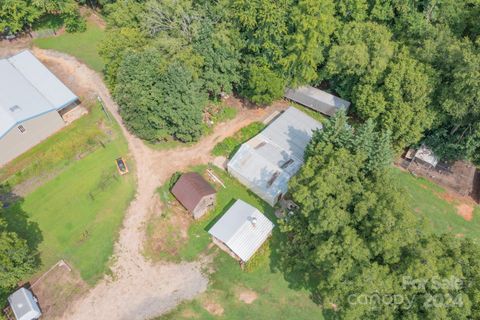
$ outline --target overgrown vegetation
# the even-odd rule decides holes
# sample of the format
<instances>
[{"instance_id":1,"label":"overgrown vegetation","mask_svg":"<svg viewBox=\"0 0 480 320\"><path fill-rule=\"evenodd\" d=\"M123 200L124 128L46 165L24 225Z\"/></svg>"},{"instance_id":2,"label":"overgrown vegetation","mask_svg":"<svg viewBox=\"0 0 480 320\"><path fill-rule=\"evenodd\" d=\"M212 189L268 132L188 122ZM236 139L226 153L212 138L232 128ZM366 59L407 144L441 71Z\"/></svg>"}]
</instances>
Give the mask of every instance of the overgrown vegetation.
<instances>
[{"instance_id":1,"label":"overgrown vegetation","mask_svg":"<svg viewBox=\"0 0 480 320\"><path fill-rule=\"evenodd\" d=\"M242 144L253 137L259 133L265 128L265 124L258 122L254 122L244 127L237 132L232 136L226 138L214 146L212 153L215 156L223 156L231 158L241 145Z\"/></svg>"}]
</instances>

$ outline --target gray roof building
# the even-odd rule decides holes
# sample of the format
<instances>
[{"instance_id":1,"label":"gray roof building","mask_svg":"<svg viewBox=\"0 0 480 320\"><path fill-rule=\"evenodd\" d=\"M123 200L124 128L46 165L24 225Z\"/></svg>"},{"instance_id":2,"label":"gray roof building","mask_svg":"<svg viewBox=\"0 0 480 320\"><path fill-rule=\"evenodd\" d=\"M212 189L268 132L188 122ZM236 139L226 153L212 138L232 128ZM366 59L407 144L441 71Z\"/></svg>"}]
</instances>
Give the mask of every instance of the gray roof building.
<instances>
[{"instance_id":1,"label":"gray roof building","mask_svg":"<svg viewBox=\"0 0 480 320\"><path fill-rule=\"evenodd\" d=\"M247 262L269 237L273 229L274 225L270 220L257 209L249 204L241 200L237 200L219 220L215 224L209 231L211 235L227 247L237 257L243 262Z\"/></svg>"},{"instance_id":2,"label":"gray roof building","mask_svg":"<svg viewBox=\"0 0 480 320\"><path fill-rule=\"evenodd\" d=\"M26 289L22 287L8 297L8 301L13 312L17 320L35 320L39 318L42 314L38 305L38 304L31 291Z\"/></svg>"},{"instance_id":3,"label":"gray roof building","mask_svg":"<svg viewBox=\"0 0 480 320\"><path fill-rule=\"evenodd\" d=\"M11 160L62 127L65 123L57 112L78 100L77 96L71 91L30 52L26 50L9 58L0 60L0 151L0 165Z\"/></svg>"},{"instance_id":4,"label":"gray roof building","mask_svg":"<svg viewBox=\"0 0 480 320\"><path fill-rule=\"evenodd\" d=\"M303 166L304 152L315 130L323 128L321 124L296 108L290 107L285 111L258 135L243 144L227 165L229 173L254 192L272 206L287 192L289 179Z\"/></svg>"},{"instance_id":5,"label":"gray roof building","mask_svg":"<svg viewBox=\"0 0 480 320\"><path fill-rule=\"evenodd\" d=\"M350 102L342 99L326 92L310 86L303 86L296 89L288 88L285 93L285 98L295 102L319 112L329 116L333 116L337 111L341 109L348 110Z\"/></svg>"}]
</instances>

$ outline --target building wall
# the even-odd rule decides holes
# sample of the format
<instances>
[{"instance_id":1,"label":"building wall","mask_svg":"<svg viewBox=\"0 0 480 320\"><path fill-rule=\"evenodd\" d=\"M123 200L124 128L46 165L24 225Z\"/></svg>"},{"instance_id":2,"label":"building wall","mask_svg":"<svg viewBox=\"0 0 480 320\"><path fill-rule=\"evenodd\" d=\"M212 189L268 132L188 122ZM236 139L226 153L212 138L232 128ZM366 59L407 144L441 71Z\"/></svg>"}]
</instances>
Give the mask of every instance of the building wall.
<instances>
[{"instance_id":1,"label":"building wall","mask_svg":"<svg viewBox=\"0 0 480 320\"><path fill-rule=\"evenodd\" d=\"M0 138L0 166L5 164L20 155L65 126L65 123L57 111L52 111L43 115L24 122L11 129L7 134ZM22 133L18 128L21 124L26 131Z\"/></svg>"},{"instance_id":2,"label":"building wall","mask_svg":"<svg viewBox=\"0 0 480 320\"><path fill-rule=\"evenodd\" d=\"M195 208L192 214L193 214L194 218L197 219L201 217L208 211L214 207L216 199L216 194L211 194L213 195L203 197L202 199Z\"/></svg>"}]
</instances>

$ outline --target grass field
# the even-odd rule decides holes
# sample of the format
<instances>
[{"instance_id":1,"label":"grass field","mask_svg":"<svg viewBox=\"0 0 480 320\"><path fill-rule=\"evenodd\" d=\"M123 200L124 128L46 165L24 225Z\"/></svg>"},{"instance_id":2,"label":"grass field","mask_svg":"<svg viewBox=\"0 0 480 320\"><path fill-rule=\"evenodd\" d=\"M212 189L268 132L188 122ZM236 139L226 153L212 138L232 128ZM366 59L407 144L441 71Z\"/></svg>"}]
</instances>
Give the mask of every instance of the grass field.
<instances>
[{"instance_id":1,"label":"grass field","mask_svg":"<svg viewBox=\"0 0 480 320\"><path fill-rule=\"evenodd\" d=\"M226 189L218 185L214 185L217 191L217 204L214 210L199 220L191 223L188 229L188 239L178 247L178 251L168 255L169 249L157 252L148 252L148 256L156 255L157 258L173 261L185 260L190 261L207 252L215 255L213 266L216 271L210 276L210 285L206 292L194 300L183 304L162 319L211 319L216 318L207 309L212 308L222 309L222 319L323 319L322 310L310 300L306 291L291 289L280 272L272 270L271 263L275 256L272 252L278 245L278 230L274 232L274 236L267 245L267 250L253 258L259 264L251 271L242 271L238 263L227 254L216 247L208 249L211 239L207 232L210 228L226 211L236 199L241 199L257 207L273 221L276 221L272 208L220 169L213 168L216 174L226 186ZM175 201L165 186L159 189L161 199L171 208ZM256 300L249 304L239 300L239 296L243 291L256 296ZM151 225L149 236L149 241L154 241L153 233L158 230L158 226L166 221L158 220ZM191 170L204 173L207 166L199 166ZM165 238L179 232L178 228L171 228L172 234L162 234ZM180 214L188 215L185 211L175 213L167 210L167 215ZM174 241L166 245L180 245ZM147 247L153 245L147 242Z\"/></svg>"},{"instance_id":2,"label":"grass field","mask_svg":"<svg viewBox=\"0 0 480 320\"><path fill-rule=\"evenodd\" d=\"M412 210L421 217L425 219L426 225L429 231L441 233L450 232L456 235L468 236L476 239L480 239L480 207L476 206L472 221L467 221L457 214L456 201L447 201L445 195L445 190L433 183L423 178L415 177L409 173L397 169L393 169L397 181L406 191L406 196Z\"/></svg>"},{"instance_id":3,"label":"grass field","mask_svg":"<svg viewBox=\"0 0 480 320\"><path fill-rule=\"evenodd\" d=\"M73 55L93 69L99 72L103 70L104 65L97 48L99 44L105 37L105 32L98 26L89 20L87 23L87 31L80 33L65 33L59 36L36 39L33 41L35 45L43 49L51 49Z\"/></svg>"},{"instance_id":4,"label":"grass field","mask_svg":"<svg viewBox=\"0 0 480 320\"><path fill-rule=\"evenodd\" d=\"M47 160L43 162L34 151L27 154L42 167L54 160L49 150L58 157L52 165L61 167L61 172L27 195L20 204L7 208L7 219L14 220L21 214L25 214L31 222L37 225L40 231L40 235L30 232L29 228L22 230L19 225L18 232L30 242L39 241L38 247L42 264L40 272L44 271L60 259L65 259L80 271L82 278L92 284L108 270L108 261L113 251L113 246L126 209L134 195L135 185L133 172L125 176L119 176L114 161L118 156L126 156L128 152L127 144L120 131L118 124L107 122L97 105L89 115L78 121L75 127L68 127L63 131L47 140L35 149ZM82 145L76 144L82 142L88 144L89 142L79 138L79 132L95 130L91 126L95 126L108 138L81 159L72 160L72 154L82 151ZM66 143L69 138L75 139L75 143ZM62 152L58 154L57 145L62 146ZM21 160L28 164L28 156ZM130 169L134 170L129 162Z\"/></svg>"}]
</instances>

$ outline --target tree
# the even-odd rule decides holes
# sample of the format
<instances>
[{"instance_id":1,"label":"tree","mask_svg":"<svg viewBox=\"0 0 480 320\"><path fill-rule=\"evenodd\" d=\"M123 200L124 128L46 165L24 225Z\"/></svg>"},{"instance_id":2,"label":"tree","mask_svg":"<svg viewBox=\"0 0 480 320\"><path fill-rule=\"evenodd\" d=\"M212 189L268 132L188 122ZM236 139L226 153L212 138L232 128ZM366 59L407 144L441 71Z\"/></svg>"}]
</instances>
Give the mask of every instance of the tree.
<instances>
[{"instance_id":1,"label":"tree","mask_svg":"<svg viewBox=\"0 0 480 320\"><path fill-rule=\"evenodd\" d=\"M243 54L251 60L262 60L266 66L280 77L286 79L289 84L296 85L302 84L316 79L316 68L323 60L323 50L329 43L329 38L334 26L334 7L332 1L328 0L317 1L309 0L291 0L283 1L261 0L248 1L242 0L231 0L229 9L245 43Z\"/></svg>"},{"instance_id":2,"label":"tree","mask_svg":"<svg viewBox=\"0 0 480 320\"><path fill-rule=\"evenodd\" d=\"M384 26L370 22L352 22L344 25L334 36L335 40L329 51L326 63L320 72L320 78L329 80L334 88L342 96L346 98L352 98L352 89L360 83L376 83L382 76L394 54L397 45L391 39L393 34Z\"/></svg>"},{"instance_id":3,"label":"tree","mask_svg":"<svg viewBox=\"0 0 480 320\"><path fill-rule=\"evenodd\" d=\"M468 319L478 314L479 287L478 276L474 271L479 264L480 247L471 240L460 239L447 235L426 234L422 223L409 209L400 189L391 174L388 158L391 154L388 135L376 132L371 121L354 129L348 125L344 114L339 114L329 120L322 130L316 132L306 152L305 164L297 175L291 181L289 188L293 200L299 207L279 224L283 236L279 251L280 265L287 279L294 279L294 285L307 288L311 291L313 299L324 307L336 310L339 319ZM450 285L443 285L446 279L450 280Z\"/></svg>"},{"instance_id":4,"label":"tree","mask_svg":"<svg viewBox=\"0 0 480 320\"><path fill-rule=\"evenodd\" d=\"M397 150L418 142L422 137L425 130L430 128L433 122L434 116L433 110L428 107L430 103L432 89L435 85L435 78L432 70L425 65L415 60L406 51L400 50L389 64L381 81L373 84L369 83L359 85L353 89L352 101L356 104L358 115L364 119L373 119L377 121L380 128L391 131L394 144Z\"/></svg>"},{"instance_id":5,"label":"tree","mask_svg":"<svg viewBox=\"0 0 480 320\"><path fill-rule=\"evenodd\" d=\"M0 202L0 298L5 296L9 293L11 289L15 288L20 281L33 272L36 266L35 257L36 252L30 248L26 240L22 239L18 234L10 229L6 221L3 217L4 213L3 205ZM0 191L4 190L0 187Z\"/></svg>"},{"instance_id":6,"label":"tree","mask_svg":"<svg viewBox=\"0 0 480 320\"><path fill-rule=\"evenodd\" d=\"M107 32L105 39L101 43L98 50L99 54L102 58L105 64L104 71L106 81L110 88L114 88L117 82L117 75L118 69L124 58L127 51L132 50L140 50L146 43L145 36L141 33L139 29L130 27L122 27L120 28L116 28Z\"/></svg>"},{"instance_id":7,"label":"tree","mask_svg":"<svg viewBox=\"0 0 480 320\"><path fill-rule=\"evenodd\" d=\"M28 0L0 0L0 33L15 34L23 30L25 27L30 26L43 14L42 9L34 5Z\"/></svg>"},{"instance_id":8,"label":"tree","mask_svg":"<svg viewBox=\"0 0 480 320\"><path fill-rule=\"evenodd\" d=\"M192 141L198 138L202 131L202 113L205 100L205 95L200 92L201 82L195 78L190 70L177 63L166 63L165 59L154 49L148 49L142 52L131 52L126 55L119 69L116 88L115 86L114 96L119 106L122 117L129 129L142 138L151 141L159 141L171 136L185 142Z\"/></svg>"},{"instance_id":9,"label":"tree","mask_svg":"<svg viewBox=\"0 0 480 320\"><path fill-rule=\"evenodd\" d=\"M257 64L254 62L248 66L246 77L246 81L242 94L254 103L261 105L266 105L271 103L276 99L281 98L283 95L285 84L285 80L264 64Z\"/></svg>"}]
</instances>

